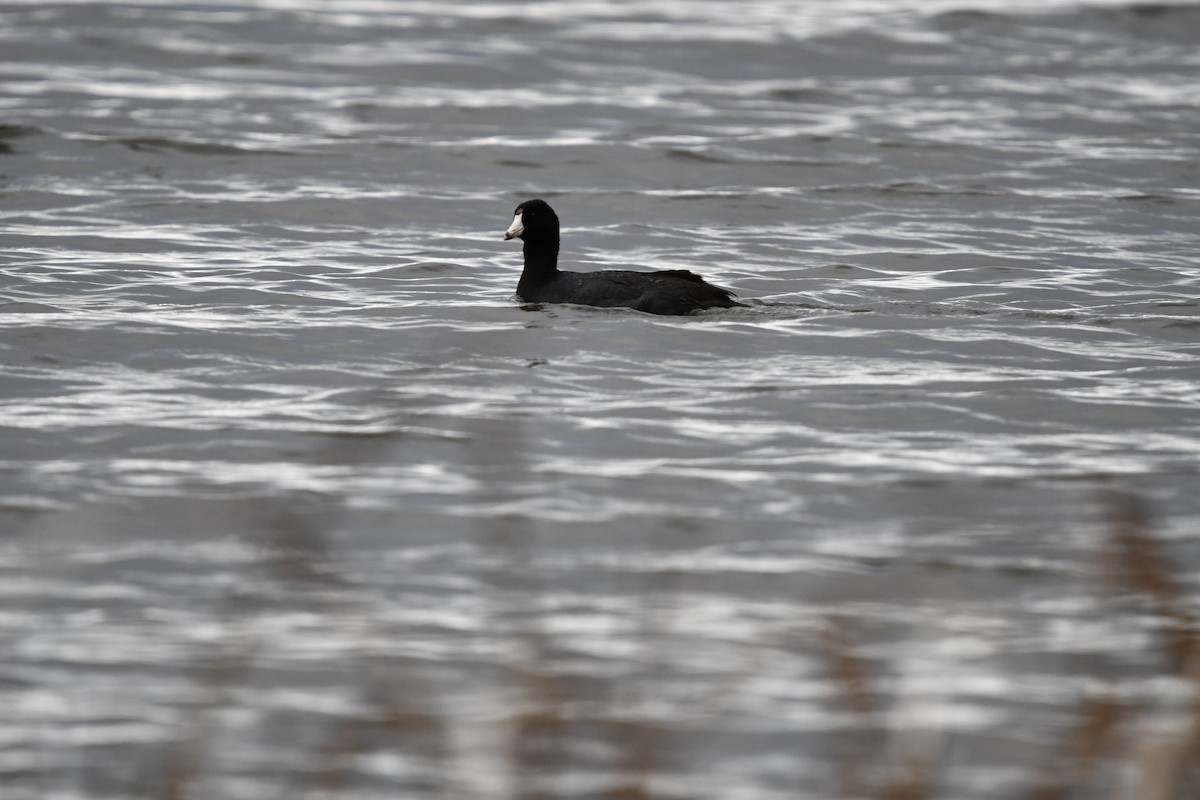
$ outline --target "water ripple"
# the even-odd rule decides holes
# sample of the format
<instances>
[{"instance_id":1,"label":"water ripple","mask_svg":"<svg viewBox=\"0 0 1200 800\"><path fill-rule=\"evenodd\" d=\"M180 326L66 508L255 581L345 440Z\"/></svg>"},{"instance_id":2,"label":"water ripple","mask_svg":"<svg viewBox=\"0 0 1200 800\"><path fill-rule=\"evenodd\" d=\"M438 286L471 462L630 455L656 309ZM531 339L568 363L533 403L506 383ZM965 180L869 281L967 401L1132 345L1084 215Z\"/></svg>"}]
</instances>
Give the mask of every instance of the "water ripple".
<instances>
[{"instance_id":1,"label":"water ripple","mask_svg":"<svg viewBox=\"0 0 1200 800\"><path fill-rule=\"evenodd\" d=\"M937 786L951 796L1025 795L1090 697L1120 698L1127 730L1192 703L1189 685L1167 670L1166 624L1137 586L1113 590L1105 575L1122 533L1163 552L1180 608L1194 604L1200 404L1197 366L1197 12L1192 6L860 0L839 4L664 2L645 9L610 0L535 4L391 2L10 3L0 7L4 124L0 126L0 613L3 783L15 799L203 791L230 798L306 793L525 796L568 785L586 794L778 797L884 794L838 780L836 752L892 764L871 742L937 742ZM563 263L572 268L687 268L734 289L748 307L681 318L516 301L521 249L500 237L518 200L546 196L564 219ZM1146 498L1155 520L1140 528L1099 500L1115 487ZM1138 756L1114 752L1112 769L1134 774ZM854 669L864 696L846 695Z\"/></svg>"}]
</instances>

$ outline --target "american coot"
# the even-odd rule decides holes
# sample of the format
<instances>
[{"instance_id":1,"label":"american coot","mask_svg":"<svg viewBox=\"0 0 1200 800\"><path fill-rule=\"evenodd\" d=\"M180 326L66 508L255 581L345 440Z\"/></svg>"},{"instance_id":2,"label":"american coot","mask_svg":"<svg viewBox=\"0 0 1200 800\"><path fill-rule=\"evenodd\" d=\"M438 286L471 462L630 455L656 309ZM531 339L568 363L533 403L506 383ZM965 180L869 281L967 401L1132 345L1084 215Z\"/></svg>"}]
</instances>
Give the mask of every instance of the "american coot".
<instances>
[{"instance_id":1,"label":"american coot","mask_svg":"<svg viewBox=\"0 0 1200 800\"><path fill-rule=\"evenodd\" d=\"M732 292L708 283L700 276L686 270L667 270L643 272L621 270L586 273L560 271L557 266L560 241L560 219L544 200L534 199L522 203L516 208L513 222L504 235L506 240L518 237L524 241L524 267L516 292L523 301L533 303L570 303L603 307L628 307L645 312L664 315L681 315L708 308L726 308L744 305L732 299Z\"/></svg>"}]
</instances>

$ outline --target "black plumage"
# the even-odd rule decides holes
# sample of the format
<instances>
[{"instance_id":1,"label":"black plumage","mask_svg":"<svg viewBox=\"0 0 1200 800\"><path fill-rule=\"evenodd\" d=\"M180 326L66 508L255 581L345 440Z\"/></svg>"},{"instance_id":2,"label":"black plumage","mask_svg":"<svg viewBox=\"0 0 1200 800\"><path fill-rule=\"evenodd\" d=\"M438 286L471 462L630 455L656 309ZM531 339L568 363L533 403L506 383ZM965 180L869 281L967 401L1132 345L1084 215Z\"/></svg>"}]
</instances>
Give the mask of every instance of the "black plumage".
<instances>
[{"instance_id":1,"label":"black plumage","mask_svg":"<svg viewBox=\"0 0 1200 800\"><path fill-rule=\"evenodd\" d=\"M524 244L524 268L517 289L518 296L527 303L570 303L602 307L627 307L644 312L663 315L682 315L705 309L741 306L729 290L709 284L700 276L690 271L677 269L645 272L626 270L616 270L582 273L559 270L557 264L560 242L560 225L557 215L544 200L536 199L521 203L515 211L513 224L506 233L505 239L520 237Z\"/></svg>"}]
</instances>

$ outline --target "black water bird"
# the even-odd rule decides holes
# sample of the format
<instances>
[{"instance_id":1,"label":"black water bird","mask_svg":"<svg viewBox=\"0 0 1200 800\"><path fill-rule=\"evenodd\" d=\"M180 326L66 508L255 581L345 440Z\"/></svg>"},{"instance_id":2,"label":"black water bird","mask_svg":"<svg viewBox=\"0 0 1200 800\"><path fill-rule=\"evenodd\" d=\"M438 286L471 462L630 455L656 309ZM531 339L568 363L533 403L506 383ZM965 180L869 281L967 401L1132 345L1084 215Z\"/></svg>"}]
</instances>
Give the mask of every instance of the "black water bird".
<instances>
[{"instance_id":1,"label":"black water bird","mask_svg":"<svg viewBox=\"0 0 1200 800\"><path fill-rule=\"evenodd\" d=\"M734 300L732 291L709 284L700 276L687 270L676 269L646 272L617 270L583 273L558 270L557 264L560 242L560 226L558 216L544 200L534 199L523 202L516 208L513 222L505 234L505 240L520 237L524 244L524 268L517 287L517 295L527 303L570 303L602 307L627 307L652 314L681 315L709 308L726 308L744 305Z\"/></svg>"}]
</instances>

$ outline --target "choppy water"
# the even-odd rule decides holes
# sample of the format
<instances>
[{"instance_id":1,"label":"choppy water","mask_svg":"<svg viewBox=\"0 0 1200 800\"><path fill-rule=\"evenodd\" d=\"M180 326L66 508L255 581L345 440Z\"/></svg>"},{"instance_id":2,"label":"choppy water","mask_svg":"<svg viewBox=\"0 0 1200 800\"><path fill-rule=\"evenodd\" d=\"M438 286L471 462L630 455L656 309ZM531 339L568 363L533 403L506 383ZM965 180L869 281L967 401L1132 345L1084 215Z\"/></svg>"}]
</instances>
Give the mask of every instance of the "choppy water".
<instances>
[{"instance_id":1,"label":"choppy water","mask_svg":"<svg viewBox=\"0 0 1200 800\"><path fill-rule=\"evenodd\" d=\"M1043 780L1088 698L1120 698L1130 739L1189 696L1164 666L1162 624L1130 590L1111 583L1109 490L1140 494L1187 608L1200 602L1200 318L1200 6L952 2L340 2L50 3L0 2L0 528L0 777L4 798L525 797L818 798L855 794L864 764L934 763L931 797L1018 797ZM522 308L514 299L520 247L500 240L517 201L545 196L562 216L567 267L688 267L736 291L750 307L678 319L573 307ZM1130 795L1130 760L1118 755L1098 780L1090 797Z\"/></svg>"}]
</instances>

